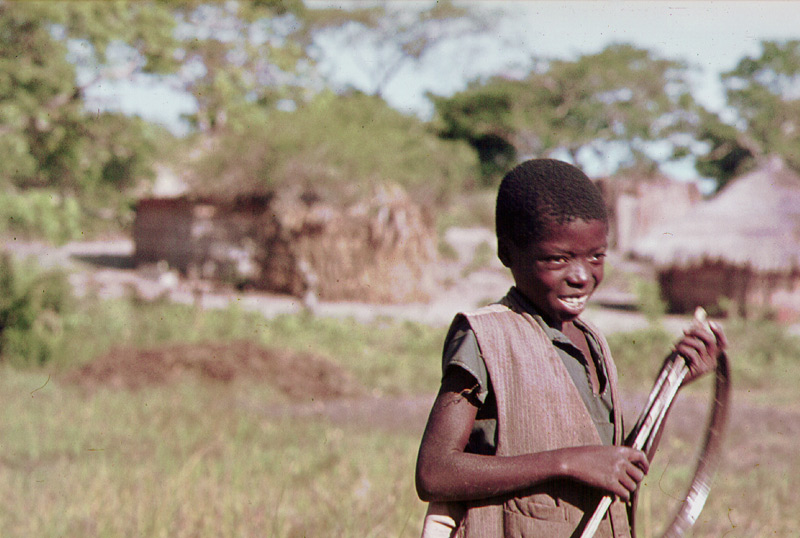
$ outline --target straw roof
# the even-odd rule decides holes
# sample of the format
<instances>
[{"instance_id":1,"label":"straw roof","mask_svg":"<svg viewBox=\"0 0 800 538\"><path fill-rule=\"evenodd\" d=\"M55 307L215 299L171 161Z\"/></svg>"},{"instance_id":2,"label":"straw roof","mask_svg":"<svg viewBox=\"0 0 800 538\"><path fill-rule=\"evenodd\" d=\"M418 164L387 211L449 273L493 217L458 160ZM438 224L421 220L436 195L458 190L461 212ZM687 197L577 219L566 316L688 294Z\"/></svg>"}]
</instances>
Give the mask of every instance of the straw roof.
<instances>
[{"instance_id":1,"label":"straw roof","mask_svg":"<svg viewBox=\"0 0 800 538\"><path fill-rule=\"evenodd\" d=\"M800 268L800 175L789 169L780 157L772 156L767 159L755 170L731 182L714 198L696 205L679 219L658 226L634 245L633 254L651 260L660 268L671 266L685 267L717 261L735 266L749 267L757 271L783 272Z\"/></svg>"}]
</instances>

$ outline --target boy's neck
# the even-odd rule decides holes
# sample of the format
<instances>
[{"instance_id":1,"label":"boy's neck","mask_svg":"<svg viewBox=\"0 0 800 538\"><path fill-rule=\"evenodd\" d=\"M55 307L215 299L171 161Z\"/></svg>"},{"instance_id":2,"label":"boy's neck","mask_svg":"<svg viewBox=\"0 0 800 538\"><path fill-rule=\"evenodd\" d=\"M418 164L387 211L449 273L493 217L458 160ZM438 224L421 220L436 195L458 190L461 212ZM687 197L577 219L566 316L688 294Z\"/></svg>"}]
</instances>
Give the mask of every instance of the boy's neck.
<instances>
[{"instance_id":1,"label":"boy's neck","mask_svg":"<svg viewBox=\"0 0 800 538\"><path fill-rule=\"evenodd\" d=\"M530 313L540 317L548 327L563 332L565 323L554 320L547 316L537 308L531 300L518 288L515 285L512 289L514 293L517 297L524 309ZM567 322L571 324L573 322Z\"/></svg>"}]
</instances>

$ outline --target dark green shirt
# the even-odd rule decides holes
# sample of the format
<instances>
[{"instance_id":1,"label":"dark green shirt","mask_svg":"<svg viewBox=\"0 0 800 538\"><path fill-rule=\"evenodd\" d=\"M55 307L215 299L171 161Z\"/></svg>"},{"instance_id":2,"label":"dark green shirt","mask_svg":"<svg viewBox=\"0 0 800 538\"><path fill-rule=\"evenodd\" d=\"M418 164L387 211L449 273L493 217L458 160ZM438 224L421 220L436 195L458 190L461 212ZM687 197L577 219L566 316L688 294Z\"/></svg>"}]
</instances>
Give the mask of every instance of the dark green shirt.
<instances>
[{"instance_id":1,"label":"dark green shirt","mask_svg":"<svg viewBox=\"0 0 800 538\"><path fill-rule=\"evenodd\" d=\"M613 444L613 407L610 388L600 345L579 320L574 324L585 334L592 356L587 358L581 350L562 332L549 326L530 302L515 287L508 292L519 302L548 335L577 388L604 444ZM443 358L443 371L452 366L461 367L473 376L477 383L472 393L480 404L466 452L482 454L494 454L497 442L496 435L497 413L495 397L484 361L481 355L476 336L466 320L462 317L460 323L453 328L450 339L445 342ZM593 360L597 370L601 391L597 394L592 390L587 361Z\"/></svg>"}]
</instances>

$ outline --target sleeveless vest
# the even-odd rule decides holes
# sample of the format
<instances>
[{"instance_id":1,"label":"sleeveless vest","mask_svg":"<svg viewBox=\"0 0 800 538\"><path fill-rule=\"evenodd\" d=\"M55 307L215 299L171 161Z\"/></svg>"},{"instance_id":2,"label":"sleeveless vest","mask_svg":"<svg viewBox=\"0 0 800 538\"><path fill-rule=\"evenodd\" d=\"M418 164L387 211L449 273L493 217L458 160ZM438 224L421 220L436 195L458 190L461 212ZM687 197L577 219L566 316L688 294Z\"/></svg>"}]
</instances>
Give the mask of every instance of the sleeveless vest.
<instances>
[{"instance_id":1,"label":"sleeveless vest","mask_svg":"<svg viewBox=\"0 0 800 538\"><path fill-rule=\"evenodd\" d=\"M463 315L474 330L486 365L497 402L497 456L508 456L552 450L565 447L603 444L575 385L548 337L535 320L507 295L501 302ZM467 511L453 536L460 538L518 537L523 538L578 538L604 493L572 480L559 479L546 482L513 495L467 503ZM617 374L605 339L592 325L583 322L601 345L614 407L615 445L622 442L622 423L617 386ZM616 499L595 535L599 538L631 538L625 504Z\"/></svg>"}]
</instances>

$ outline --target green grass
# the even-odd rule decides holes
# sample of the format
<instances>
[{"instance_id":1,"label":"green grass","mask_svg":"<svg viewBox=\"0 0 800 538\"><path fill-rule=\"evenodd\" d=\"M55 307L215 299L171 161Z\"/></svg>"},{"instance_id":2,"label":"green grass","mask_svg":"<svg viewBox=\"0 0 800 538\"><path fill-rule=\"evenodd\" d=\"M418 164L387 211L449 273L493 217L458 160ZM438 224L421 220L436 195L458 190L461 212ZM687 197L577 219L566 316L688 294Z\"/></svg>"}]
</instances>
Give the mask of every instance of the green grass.
<instances>
[{"instance_id":1,"label":"green grass","mask_svg":"<svg viewBox=\"0 0 800 538\"><path fill-rule=\"evenodd\" d=\"M737 396L753 404L790 406L800 404L800 398L796 389L797 381L800 377L800 337L791 334L778 324L767 320L752 320L732 319L722 323L729 342L728 354L732 377ZM676 339L659 325L654 323L650 328L634 331L608 335L609 344L619 371L620 384L624 390L644 390L649 389L667 354Z\"/></svg>"},{"instance_id":2,"label":"green grass","mask_svg":"<svg viewBox=\"0 0 800 538\"><path fill-rule=\"evenodd\" d=\"M312 318L303 316L288 315L260 323L257 329L259 340L265 344L299 350L309 350L331 358L354 373L360 382L379 394L389 394L431 392L437 390L441 372L441 348L445 330L411 322L387 321L363 324L351 319Z\"/></svg>"},{"instance_id":3,"label":"green grass","mask_svg":"<svg viewBox=\"0 0 800 538\"><path fill-rule=\"evenodd\" d=\"M786 425L796 422L800 401L795 382L800 376L800 339L789 334L781 327L769 321L731 319L724 323L729 342L729 360L731 364L734 406L729 421L723 458L706 505L690 535L697 537L743 537L793 536L800 523L800 515L792 508L798 504L796 477L800 471L800 456L795 449L799 440L797 430ZM678 508L696 464L704 433L705 417L698 418L691 429L676 427L682 421L672 413L667 432L641 489L637 529L639 538L654 538L660 535ZM623 393L649 388L672 341L671 337L656 325L646 330L610 335L609 340L618 365ZM713 387L712 378L707 378L684 390L678 399L693 398L703 406L709 406Z\"/></svg>"},{"instance_id":4,"label":"green grass","mask_svg":"<svg viewBox=\"0 0 800 538\"><path fill-rule=\"evenodd\" d=\"M212 383L189 377L176 383L134 391L105 388L89 393L62 382L60 374L117 346L154 347L166 342L196 342L248 338L266 345L315 352L347 368L372 395L432 394L438 384L442 329L385 320L368 324L295 315L268 320L237 308L205 312L185 306L121 301L85 303L58 360L43 368L18 368L0 364L0 397L5 404L0 420L0 490L0 536L279 536L418 536L425 506L414 495L413 471L420 432L335 422L318 416L286 416L276 411L286 400L267 383L241 379L230 384ZM733 320L726 325L731 347L736 403L754 411L750 414L732 414L725 455L709 499L692 535L699 538L791 536L800 523L796 479L800 472L797 428L786 429L772 413L792 413L800 407L800 399L793 387L799 373L797 340L767 322L745 323ZM659 536L693 469L702 430L680 430L666 434L642 493L638 514L640 538ZM610 336L625 392L648 389L672 339L659 329ZM708 399L709 379L687 391L689 398Z\"/></svg>"},{"instance_id":5,"label":"green grass","mask_svg":"<svg viewBox=\"0 0 800 538\"><path fill-rule=\"evenodd\" d=\"M782 435L780 431L768 432L749 421L739 420L734 416L731 421L721 464L713 482L710 495L703 511L689 536L714 538L723 536L740 537L794 536L800 521L800 516L794 508L798 502L796 478L800 463L800 456L796 450L797 437ZM637 533L640 538L660 537L667 524L679 507L679 500L685 496L689 480L695 468L702 432L699 426L687 431L667 432L642 486L637 514Z\"/></svg>"},{"instance_id":6,"label":"green grass","mask_svg":"<svg viewBox=\"0 0 800 538\"><path fill-rule=\"evenodd\" d=\"M49 364L50 370L61 371L85 363L117 347L147 348L174 342L228 341L246 339L266 346L313 352L338 363L353 373L360 383L377 394L417 393L435 391L440 377L440 349L445 330L411 322L384 320L363 324L351 319L338 320L300 315L286 315L271 319L235 306L219 310L199 310L191 306L163 302L143 303L127 300L88 301L75 313L59 348Z\"/></svg>"},{"instance_id":7,"label":"green grass","mask_svg":"<svg viewBox=\"0 0 800 538\"><path fill-rule=\"evenodd\" d=\"M4 506L0 520L0 536L413 536L424 508L415 496L412 483L416 435L357 431L316 419L286 418L252 410L269 408L271 399L262 386L244 383L231 388L189 381L177 385L134 392L103 390L89 396L36 372L21 372L4 366L0 390L5 407L0 424L3 451L0 478ZM249 406L236 405L245 397Z\"/></svg>"}]
</instances>

